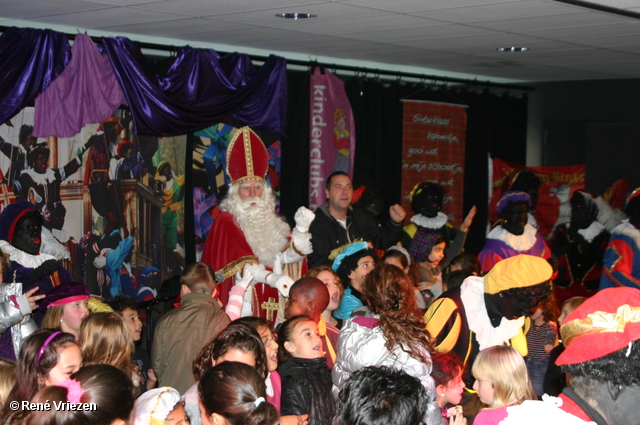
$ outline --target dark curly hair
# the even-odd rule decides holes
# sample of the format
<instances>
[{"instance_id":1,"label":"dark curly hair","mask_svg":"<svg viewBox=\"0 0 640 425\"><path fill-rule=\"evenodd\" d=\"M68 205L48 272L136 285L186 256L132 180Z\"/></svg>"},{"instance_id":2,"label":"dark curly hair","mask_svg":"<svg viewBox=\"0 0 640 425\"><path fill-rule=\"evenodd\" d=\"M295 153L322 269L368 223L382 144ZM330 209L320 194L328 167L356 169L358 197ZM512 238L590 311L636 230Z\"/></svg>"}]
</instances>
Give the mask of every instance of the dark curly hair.
<instances>
[{"instance_id":1,"label":"dark curly hair","mask_svg":"<svg viewBox=\"0 0 640 425\"><path fill-rule=\"evenodd\" d=\"M137 305L135 300L128 296L119 295L106 302L116 313L121 314L124 310L128 308L134 311L138 311Z\"/></svg>"},{"instance_id":2,"label":"dark curly hair","mask_svg":"<svg viewBox=\"0 0 640 425\"><path fill-rule=\"evenodd\" d=\"M541 185L541 180L532 171L525 170L518 173L509 190L512 191L521 191L525 192L529 194L533 193L537 193Z\"/></svg>"},{"instance_id":3,"label":"dark curly hair","mask_svg":"<svg viewBox=\"0 0 640 425\"><path fill-rule=\"evenodd\" d=\"M371 256L374 260L374 262L378 262L379 258L375 250L369 248L354 253L344 258L341 263L340 266L336 272L344 284L348 285L350 281L349 275L358 267L358 261L363 258L367 256Z\"/></svg>"},{"instance_id":4,"label":"dark curly hair","mask_svg":"<svg viewBox=\"0 0 640 425\"><path fill-rule=\"evenodd\" d=\"M341 425L354 425L358 424L377 425L417 425L421 424L429 402L425 388L418 379L401 370L390 367L384 366L380 367L367 367L353 373L340 392L337 416Z\"/></svg>"},{"instance_id":5,"label":"dark curly hair","mask_svg":"<svg viewBox=\"0 0 640 425\"><path fill-rule=\"evenodd\" d=\"M416 191L418 193L414 195L411 201L411 208L416 214L420 214L425 205L426 200L429 194L435 195L444 200L445 192L442 186L436 183L432 182L424 182L420 183Z\"/></svg>"},{"instance_id":6,"label":"dark curly hair","mask_svg":"<svg viewBox=\"0 0 640 425\"><path fill-rule=\"evenodd\" d=\"M379 325L385 338L385 346L389 352L393 353L399 347L413 358L423 363L431 364L429 353L433 347L432 342L421 315L416 308L414 287L409 277L398 267L382 263L367 275L362 292L372 313L379 315Z\"/></svg>"},{"instance_id":7,"label":"dark curly hair","mask_svg":"<svg viewBox=\"0 0 640 425\"><path fill-rule=\"evenodd\" d=\"M622 385L627 386L636 386L640 385L640 341L636 340L631 345L629 355L627 356L629 346L603 357L582 363L564 365L561 367L564 372L571 374L571 381L574 388L578 387L582 384L588 385L590 380L594 380L602 382L608 382L616 386Z\"/></svg>"}]
</instances>

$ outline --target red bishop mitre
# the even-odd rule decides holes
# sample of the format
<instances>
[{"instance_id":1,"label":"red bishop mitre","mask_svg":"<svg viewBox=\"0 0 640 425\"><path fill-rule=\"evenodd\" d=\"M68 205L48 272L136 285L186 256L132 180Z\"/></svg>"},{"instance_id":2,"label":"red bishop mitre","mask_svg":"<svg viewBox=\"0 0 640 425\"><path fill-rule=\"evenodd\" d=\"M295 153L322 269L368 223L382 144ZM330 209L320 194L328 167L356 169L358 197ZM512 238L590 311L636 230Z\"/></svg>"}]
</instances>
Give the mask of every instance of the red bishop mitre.
<instances>
[{"instance_id":1,"label":"red bishop mitre","mask_svg":"<svg viewBox=\"0 0 640 425\"><path fill-rule=\"evenodd\" d=\"M259 136L252 130L246 126L239 129L229 143L227 150L227 159L226 172L230 179L232 184L239 184L247 180L255 179L264 182L268 171L268 156L266 148Z\"/></svg>"}]
</instances>

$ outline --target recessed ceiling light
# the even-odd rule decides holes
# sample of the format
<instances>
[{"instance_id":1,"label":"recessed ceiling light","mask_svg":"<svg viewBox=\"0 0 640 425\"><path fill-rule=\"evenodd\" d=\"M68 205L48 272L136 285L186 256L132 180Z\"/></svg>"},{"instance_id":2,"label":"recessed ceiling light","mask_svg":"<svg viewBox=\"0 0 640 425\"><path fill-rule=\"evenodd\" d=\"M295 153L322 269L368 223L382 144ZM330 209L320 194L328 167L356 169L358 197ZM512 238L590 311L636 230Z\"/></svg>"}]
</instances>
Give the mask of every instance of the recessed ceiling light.
<instances>
[{"instance_id":1,"label":"recessed ceiling light","mask_svg":"<svg viewBox=\"0 0 640 425\"><path fill-rule=\"evenodd\" d=\"M317 15L309 13L298 13L284 12L286 13L281 13L274 15L277 17L288 19L295 19L293 20L304 19L313 18L317 17Z\"/></svg>"},{"instance_id":2,"label":"recessed ceiling light","mask_svg":"<svg viewBox=\"0 0 640 425\"><path fill-rule=\"evenodd\" d=\"M511 47L503 47L497 48L498 51L503 52L524 52L530 50L526 47L519 47L513 46Z\"/></svg>"}]
</instances>

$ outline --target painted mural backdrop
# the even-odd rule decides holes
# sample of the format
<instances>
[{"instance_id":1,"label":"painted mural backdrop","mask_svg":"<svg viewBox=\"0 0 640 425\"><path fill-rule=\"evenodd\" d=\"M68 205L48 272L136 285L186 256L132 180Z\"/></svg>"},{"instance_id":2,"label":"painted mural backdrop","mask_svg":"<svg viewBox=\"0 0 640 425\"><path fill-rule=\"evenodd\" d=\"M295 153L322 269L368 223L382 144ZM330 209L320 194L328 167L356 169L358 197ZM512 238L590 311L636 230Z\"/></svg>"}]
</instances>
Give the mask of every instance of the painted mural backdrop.
<instances>
[{"instance_id":1,"label":"painted mural backdrop","mask_svg":"<svg viewBox=\"0 0 640 425\"><path fill-rule=\"evenodd\" d=\"M183 212L186 136L162 137L135 135L129 111L120 109L104 122L86 125L74 137L62 138L55 137L33 138L34 108L27 108L0 126L0 172L0 207L19 199L30 200L42 213L44 222L42 250L56 256L73 275L76 281L85 281L91 293L108 299L121 293L142 300L155 293L162 279L180 272L184 264Z\"/></svg>"}]
</instances>

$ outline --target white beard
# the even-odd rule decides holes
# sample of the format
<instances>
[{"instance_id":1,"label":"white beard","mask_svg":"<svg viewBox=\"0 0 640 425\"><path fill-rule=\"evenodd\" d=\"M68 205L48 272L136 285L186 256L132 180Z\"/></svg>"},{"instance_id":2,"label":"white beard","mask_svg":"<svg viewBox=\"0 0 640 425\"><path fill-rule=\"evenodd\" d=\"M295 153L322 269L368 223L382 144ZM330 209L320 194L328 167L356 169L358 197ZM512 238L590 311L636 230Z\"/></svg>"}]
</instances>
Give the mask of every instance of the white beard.
<instances>
[{"instance_id":1,"label":"white beard","mask_svg":"<svg viewBox=\"0 0 640 425\"><path fill-rule=\"evenodd\" d=\"M275 197L271 188L265 185L261 198L248 198L243 202L238 194L238 186L231 186L228 195L220 204L220 209L233 215L236 223L242 230L248 243L261 264L271 267L275 265L276 257L280 254L287 244L291 231L287 223L280 217L275 214Z\"/></svg>"}]
</instances>

